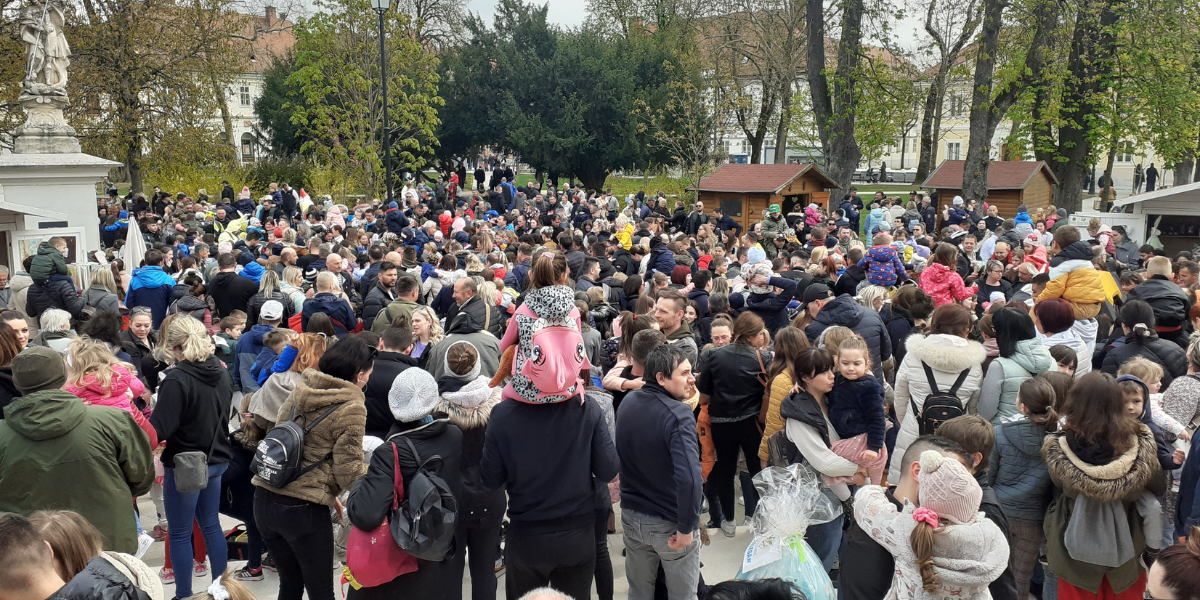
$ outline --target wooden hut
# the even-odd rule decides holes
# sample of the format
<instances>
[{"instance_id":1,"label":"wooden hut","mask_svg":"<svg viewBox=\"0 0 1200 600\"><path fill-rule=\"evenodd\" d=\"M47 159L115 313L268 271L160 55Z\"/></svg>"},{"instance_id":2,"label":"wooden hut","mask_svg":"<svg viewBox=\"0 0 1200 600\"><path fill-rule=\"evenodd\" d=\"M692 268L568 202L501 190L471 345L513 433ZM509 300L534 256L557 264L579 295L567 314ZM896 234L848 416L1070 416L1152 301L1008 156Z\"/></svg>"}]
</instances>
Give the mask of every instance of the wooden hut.
<instances>
[{"instance_id":1,"label":"wooden hut","mask_svg":"<svg viewBox=\"0 0 1200 600\"><path fill-rule=\"evenodd\" d=\"M814 165L800 164L725 164L712 174L700 181L698 197L708 211L720 207L725 214L748 230L752 224L763 220L763 210L774 204L780 204L783 214L802 211L809 203L815 203L827 209L830 196L829 189L838 189L837 185Z\"/></svg>"},{"instance_id":2,"label":"wooden hut","mask_svg":"<svg viewBox=\"0 0 1200 600\"><path fill-rule=\"evenodd\" d=\"M988 187L986 203L998 206L1000 216L1010 218L1016 216L1018 205L1025 204L1031 214L1039 207L1047 207L1052 203L1053 187L1059 183L1053 172L1044 161L992 161L988 170ZM957 160L944 160L921 186L927 189L937 189L939 196L939 205L950 205L954 196L961 195L965 161Z\"/></svg>"}]
</instances>

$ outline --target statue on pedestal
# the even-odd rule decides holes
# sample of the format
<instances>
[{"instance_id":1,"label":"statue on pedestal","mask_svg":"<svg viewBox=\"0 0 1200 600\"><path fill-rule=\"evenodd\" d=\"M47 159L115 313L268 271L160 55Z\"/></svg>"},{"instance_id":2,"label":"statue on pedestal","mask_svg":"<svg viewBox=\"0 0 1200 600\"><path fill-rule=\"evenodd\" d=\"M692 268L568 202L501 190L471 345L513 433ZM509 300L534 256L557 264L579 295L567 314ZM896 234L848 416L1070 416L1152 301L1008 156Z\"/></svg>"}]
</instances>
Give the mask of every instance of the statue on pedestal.
<instances>
[{"instance_id":1,"label":"statue on pedestal","mask_svg":"<svg viewBox=\"0 0 1200 600\"><path fill-rule=\"evenodd\" d=\"M65 36L65 0L43 0L38 4L32 4L21 10L19 22L21 39L26 45L26 70L18 100L27 111L27 121L15 131L14 153L65 153L80 152L80 147L73 128L68 125L63 115L63 109L69 106L67 83L71 52Z\"/></svg>"}]
</instances>

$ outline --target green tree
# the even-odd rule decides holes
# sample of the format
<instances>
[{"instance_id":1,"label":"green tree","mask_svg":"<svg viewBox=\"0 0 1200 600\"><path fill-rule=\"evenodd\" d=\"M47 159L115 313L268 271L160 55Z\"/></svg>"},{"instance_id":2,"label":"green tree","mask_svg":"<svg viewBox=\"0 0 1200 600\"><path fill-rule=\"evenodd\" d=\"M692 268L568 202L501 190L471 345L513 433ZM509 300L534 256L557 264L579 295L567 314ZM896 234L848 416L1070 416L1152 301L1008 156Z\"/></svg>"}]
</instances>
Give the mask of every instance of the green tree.
<instances>
[{"instance_id":1,"label":"green tree","mask_svg":"<svg viewBox=\"0 0 1200 600\"><path fill-rule=\"evenodd\" d=\"M294 112L293 103L301 101L301 87L289 84L287 80L296 69L295 55L289 52L286 56L276 59L264 73L264 82L262 95L254 102L254 110L259 122L257 133L262 137L263 146L271 148L273 153L278 156L299 154L304 140L301 136L301 128L291 120Z\"/></svg>"},{"instance_id":2,"label":"green tree","mask_svg":"<svg viewBox=\"0 0 1200 600\"><path fill-rule=\"evenodd\" d=\"M286 83L300 89L300 99L293 103L292 122L299 127L305 139L301 151L314 155L318 160L356 174L370 194L385 191L381 145L383 104L379 58L377 17L365 0L343 0L339 2L317 1L318 13L296 25L295 68ZM437 58L425 52L410 33L410 16L389 11L385 16L385 44L388 56L388 88L389 130L394 168L419 170L430 162L437 142L435 131L439 122L437 110L443 104L438 94Z\"/></svg>"}]
</instances>

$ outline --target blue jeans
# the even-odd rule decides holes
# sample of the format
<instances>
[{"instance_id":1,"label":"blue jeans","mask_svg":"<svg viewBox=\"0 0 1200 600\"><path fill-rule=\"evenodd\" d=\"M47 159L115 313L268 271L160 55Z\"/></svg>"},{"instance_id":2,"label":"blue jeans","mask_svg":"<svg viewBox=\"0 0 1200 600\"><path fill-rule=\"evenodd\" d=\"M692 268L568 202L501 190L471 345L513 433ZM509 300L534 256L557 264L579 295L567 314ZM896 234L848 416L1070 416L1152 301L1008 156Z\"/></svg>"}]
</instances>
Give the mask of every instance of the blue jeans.
<instances>
[{"instance_id":1,"label":"blue jeans","mask_svg":"<svg viewBox=\"0 0 1200 600\"><path fill-rule=\"evenodd\" d=\"M805 534L805 538L810 547L815 551L820 558L827 573L831 570L841 544L844 516L839 516L831 522L809 526Z\"/></svg>"},{"instance_id":2,"label":"blue jeans","mask_svg":"<svg viewBox=\"0 0 1200 600\"><path fill-rule=\"evenodd\" d=\"M174 468L166 468L163 482L164 503L167 514L169 541L172 559L177 571L175 598L188 598L193 594L191 570L194 557L192 546L192 521L197 522L208 549L211 578L218 579L227 568L227 547L218 517L221 487L221 477L227 467L227 463L209 464L209 478L207 487L199 491L183 493L177 491Z\"/></svg>"}]
</instances>

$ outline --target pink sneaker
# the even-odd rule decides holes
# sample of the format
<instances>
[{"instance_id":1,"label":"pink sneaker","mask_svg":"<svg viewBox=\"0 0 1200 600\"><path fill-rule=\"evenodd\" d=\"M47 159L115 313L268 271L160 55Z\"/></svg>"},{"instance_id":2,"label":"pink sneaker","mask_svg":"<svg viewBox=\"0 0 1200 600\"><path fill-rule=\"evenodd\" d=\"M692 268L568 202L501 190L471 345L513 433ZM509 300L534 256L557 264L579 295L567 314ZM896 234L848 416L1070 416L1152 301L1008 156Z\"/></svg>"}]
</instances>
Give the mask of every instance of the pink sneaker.
<instances>
[{"instance_id":1,"label":"pink sneaker","mask_svg":"<svg viewBox=\"0 0 1200 600\"><path fill-rule=\"evenodd\" d=\"M171 584L175 582L175 574L172 568L163 567L159 572L159 576L162 583L167 584Z\"/></svg>"},{"instance_id":2,"label":"pink sneaker","mask_svg":"<svg viewBox=\"0 0 1200 600\"><path fill-rule=\"evenodd\" d=\"M209 573L209 569L206 563L202 562L194 562L193 569L193 574L198 577L206 575Z\"/></svg>"}]
</instances>

